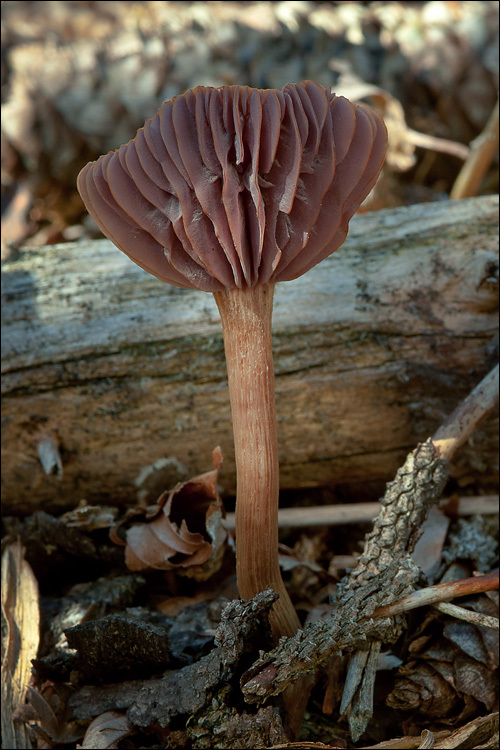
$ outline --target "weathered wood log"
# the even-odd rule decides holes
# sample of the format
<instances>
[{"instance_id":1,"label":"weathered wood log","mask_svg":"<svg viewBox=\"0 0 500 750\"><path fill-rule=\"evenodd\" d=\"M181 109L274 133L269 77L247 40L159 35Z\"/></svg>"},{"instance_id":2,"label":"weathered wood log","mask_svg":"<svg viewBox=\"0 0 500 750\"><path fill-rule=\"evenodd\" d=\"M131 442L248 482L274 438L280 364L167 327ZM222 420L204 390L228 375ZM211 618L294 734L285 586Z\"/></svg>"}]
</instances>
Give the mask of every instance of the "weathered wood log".
<instances>
[{"instance_id":1,"label":"weathered wood log","mask_svg":"<svg viewBox=\"0 0 500 750\"><path fill-rule=\"evenodd\" d=\"M164 469L149 474L142 488L150 496L186 475L210 469L212 448L220 443L225 460L220 482L226 493L234 492L235 478L230 415L221 327L211 294L172 288L144 273L106 240L49 246L25 252L3 265L3 376L2 487L6 511L27 513L43 506L52 510L70 507L81 499L116 504L134 499L146 467L159 460ZM498 301L498 198L491 196L452 202L439 202L356 216L344 247L299 280L278 285L275 293L274 340L282 488L293 488L389 480L410 449L430 434L493 365ZM495 419L489 419L457 457L453 470L462 477L493 476L498 462Z\"/></svg>"}]
</instances>

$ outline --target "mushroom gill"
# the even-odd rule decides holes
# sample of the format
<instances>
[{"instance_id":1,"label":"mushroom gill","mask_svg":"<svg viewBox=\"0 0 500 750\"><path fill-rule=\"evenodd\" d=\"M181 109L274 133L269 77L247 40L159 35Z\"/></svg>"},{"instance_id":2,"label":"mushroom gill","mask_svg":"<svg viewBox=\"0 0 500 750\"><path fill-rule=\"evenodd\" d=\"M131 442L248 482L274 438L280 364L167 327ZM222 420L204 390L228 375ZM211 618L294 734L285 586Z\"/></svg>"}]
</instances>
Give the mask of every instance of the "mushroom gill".
<instances>
[{"instance_id":1,"label":"mushroom gill","mask_svg":"<svg viewBox=\"0 0 500 750\"><path fill-rule=\"evenodd\" d=\"M350 219L375 183L384 159L387 136L382 119L370 109L354 104L312 81L287 85L281 90L258 90L246 86L198 87L163 103L156 115L147 121L130 142L86 165L78 177L78 188L91 215L103 233L140 266L168 284L213 292L236 288L243 289L296 278L336 250L345 239Z\"/></svg>"}]
</instances>

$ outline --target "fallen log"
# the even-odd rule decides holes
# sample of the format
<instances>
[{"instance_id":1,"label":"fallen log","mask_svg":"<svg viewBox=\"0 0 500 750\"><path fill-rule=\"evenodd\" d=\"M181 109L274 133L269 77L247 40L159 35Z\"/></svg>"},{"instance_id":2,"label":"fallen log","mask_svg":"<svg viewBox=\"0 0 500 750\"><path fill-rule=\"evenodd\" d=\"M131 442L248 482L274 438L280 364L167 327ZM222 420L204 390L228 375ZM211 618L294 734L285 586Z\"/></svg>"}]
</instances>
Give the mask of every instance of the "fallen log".
<instances>
[{"instance_id":1,"label":"fallen log","mask_svg":"<svg viewBox=\"0 0 500 750\"><path fill-rule=\"evenodd\" d=\"M225 459L220 481L224 493L235 492L235 475L230 414L221 327L212 294L168 287L139 269L106 239L62 244L24 251L4 264L2 288L2 363L3 375L2 486L5 511L12 513L67 509L83 498L90 502L118 504L133 500L138 493L152 501L167 485L211 468L212 448L219 443ZM273 323L282 488L347 485L389 480L416 442L426 439L495 363L495 335L498 329L498 197L484 197L419 205L354 216L346 245L299 280L277 285ZM498 466L496 419L489 418L457 456L451 469L462 483L494 476Z\"/></svg>"}]
</instances>

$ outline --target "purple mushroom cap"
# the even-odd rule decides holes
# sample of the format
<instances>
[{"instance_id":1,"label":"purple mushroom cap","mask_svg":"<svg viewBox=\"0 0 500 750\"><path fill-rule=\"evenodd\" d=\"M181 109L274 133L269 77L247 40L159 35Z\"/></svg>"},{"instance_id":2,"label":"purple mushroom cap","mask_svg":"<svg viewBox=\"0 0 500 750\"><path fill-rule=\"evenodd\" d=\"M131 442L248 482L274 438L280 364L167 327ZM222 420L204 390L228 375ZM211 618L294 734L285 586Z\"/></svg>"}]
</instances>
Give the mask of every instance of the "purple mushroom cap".
<instances>
[{"instance_id":1,"label":"purple mushroom cap","mask_svg":"<svg viewBox=\"0 0 500 750\"><path fill-rule=\"evenodd\" d=\"M140 266L168 284L213 292L290 280L301 275L337 249L345 240L349 221L376 182L383 163L387 144L387 132L380 116L364 106L356 105L311 81L287 85L281 90L261 90L244 86L198 87L163 103L156 115L147 121L130 142L86 165L78 176L78 188L92 218L107 237Z\"/></svg>"}]
</instances>

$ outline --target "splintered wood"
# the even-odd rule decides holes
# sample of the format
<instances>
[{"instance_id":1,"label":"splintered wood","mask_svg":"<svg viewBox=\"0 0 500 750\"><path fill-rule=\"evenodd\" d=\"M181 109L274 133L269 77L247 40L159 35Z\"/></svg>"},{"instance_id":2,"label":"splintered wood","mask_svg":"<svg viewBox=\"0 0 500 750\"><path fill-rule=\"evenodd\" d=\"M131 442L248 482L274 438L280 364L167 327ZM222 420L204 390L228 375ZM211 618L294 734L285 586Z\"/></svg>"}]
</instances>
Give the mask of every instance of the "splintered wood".
<instances>
[{"instance_id":1,"label":"splintered wood","mask_svg":"<svg viewBox=\"0 0 500 750\"><path fill-rule=\"evenodd\" d=\"M26 725L21 721L16 721L16 712L24 705L32 671L31 660L37 656L39 641L39 619L38 584L31 568L24 559L24 550L19 540L6 546L2 556L2 712L2 742L4 747L22 750L32 747Z\"/></svg>"}]
</instances>

